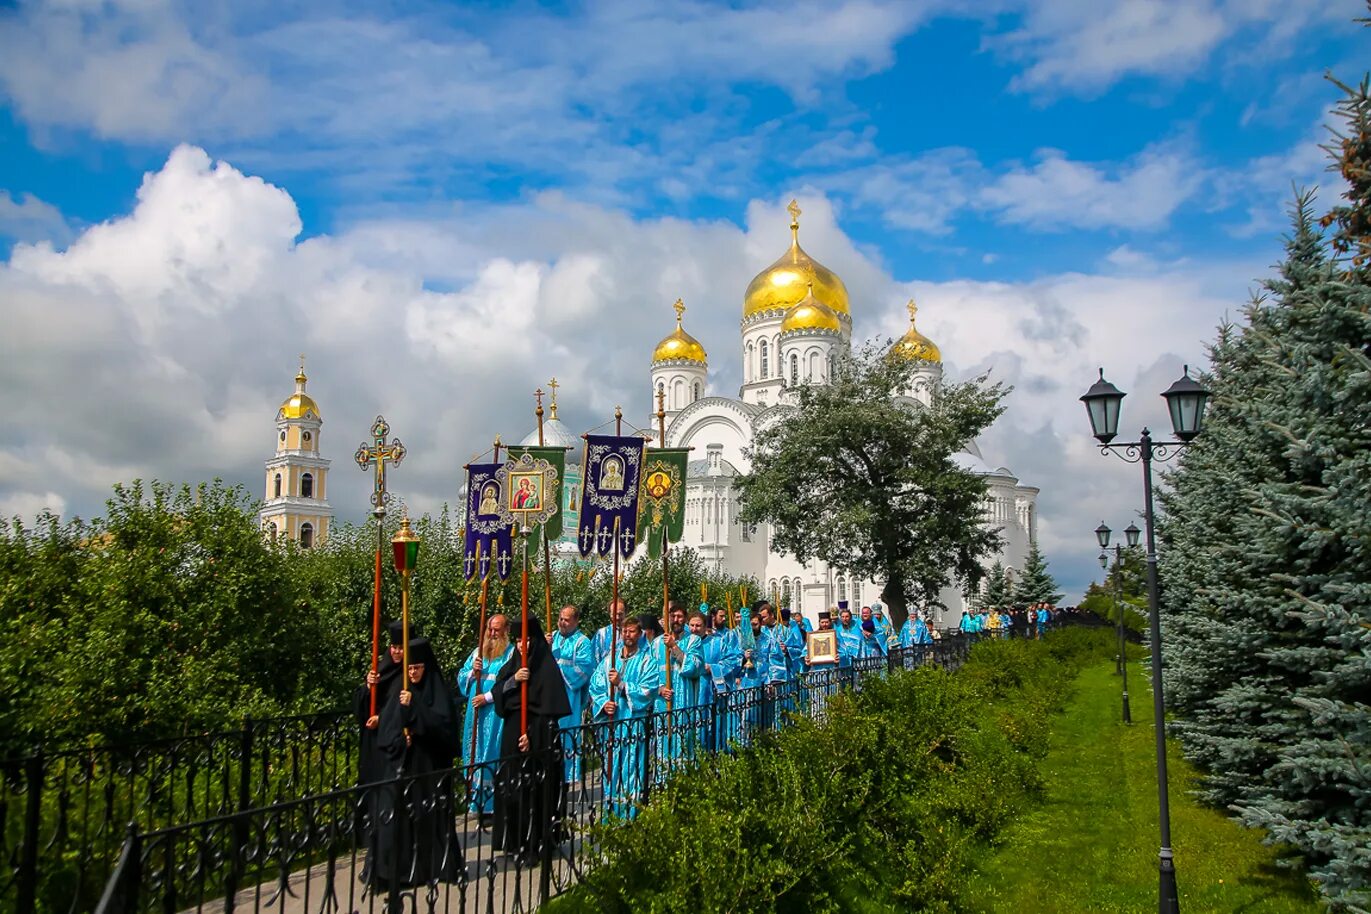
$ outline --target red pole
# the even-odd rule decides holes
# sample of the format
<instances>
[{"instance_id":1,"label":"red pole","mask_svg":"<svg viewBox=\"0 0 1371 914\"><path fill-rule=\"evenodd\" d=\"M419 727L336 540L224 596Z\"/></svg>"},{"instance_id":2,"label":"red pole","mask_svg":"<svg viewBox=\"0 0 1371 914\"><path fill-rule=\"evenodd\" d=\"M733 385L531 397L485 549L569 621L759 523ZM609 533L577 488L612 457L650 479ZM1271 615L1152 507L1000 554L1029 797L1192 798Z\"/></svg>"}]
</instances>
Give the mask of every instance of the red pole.
<instances>
[{"instance_id":1,"label":"red pole","mask_svg":"<svg viewBox=\"0 0 1371 914\"><path fill-rule=\"evenodd\" d=\"M529 576L525 542L521 587L521 598L522 630L520 642L521 662L521 669L528 670L529 634L528 630L529 618ZM528 683L526 679L521 685L521 737L527 737L528 697Z\"/></svg>"},{"instance_id":2,"label":"red pole","mask_svg":"<svg viewBox=\"0 0 1371 914\"><path fill-rule=\"evenodd\" d=\"M372 654L371 670L374 675L378 673L379 659L379 637L381 611L382 547L378 545L375 556L373 607ZM370 716L374 717L377 713L377 687L374 680L370 690ZM384 529L380 518L378 516L378 533L380 539L384 540Z\"/></svg>"},{"instance_id":3,"label":"red pole","mask_svg":"<svg viewBox=\"0 0 1371 914\"><path fill-rule=\"evenodd\" d=\"M484 664L483 654L481 650L487 621L487 609L489 573L482 576L481 588L479 600L479 621L478 638L476 648L477 657ZM471 748L470 758L473 765L476 761L476 752L479 727L479 709L475 705L475 699L478 692L474 692L471 701L472 725ZM481 548L478 542L476 557L479 566ZM479 683L474 675L472 684L474 689L479 688Z\"/></svg>"}]
</instances>

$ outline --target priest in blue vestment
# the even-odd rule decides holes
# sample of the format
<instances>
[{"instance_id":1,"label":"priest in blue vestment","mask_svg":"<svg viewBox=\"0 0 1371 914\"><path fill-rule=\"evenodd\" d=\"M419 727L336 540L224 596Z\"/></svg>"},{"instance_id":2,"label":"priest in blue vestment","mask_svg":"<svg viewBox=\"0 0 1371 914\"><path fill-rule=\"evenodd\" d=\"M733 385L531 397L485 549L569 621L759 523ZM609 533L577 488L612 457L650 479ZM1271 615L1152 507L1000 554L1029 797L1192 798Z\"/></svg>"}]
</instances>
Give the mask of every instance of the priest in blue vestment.
<instances>
[{"instance_id":1,"label":"priest in blue vestment","mask_svg":"<svg viewBox=\"0 0 1371 914\"><path fill-rule=\"evenodd\" d=\"M581 760L582 748L579 744L583 736L582 726L589 681L595 669L592 646L589 638L579 630L580 612L575 605L567 605L560 610L557 622L557 630L550 639L552 653L564 682L571 711L558 722L563 734L562 741L564 756L564 778L567 783L578 781L581 775Z\"/></svg>"},{"instance_id":2,"label":"priest in blue vestment","mask_svg":"<svg viewBox=\"0 0 1371 914\"><path fill-rule=\"evenodd\" d=\"M502 719L492 711L493 689L498 674L516 650L508 635L508 625L505 615L497 614L488 618L486 631L478 648L474 649L459 671L456 682L457 688L464 700L465 709L462 734L462 757L464 766L480 765L471 772L471 786L477 807L482 817L494 811L493 793L495 764L500 755ZM473 726L477 730L473 756Z\"/></svg>"},{"instance_id":3,"label":"priest in blue vestment","mask_svg":"<svg viewBox=\"0 0 1371 914\"><path fill-rule=\"evenodd\" d=\"M613 814L622 818L633 818L642 795L646 742L644 723L661 688L660 669L653 661L650 652L641 646L641 625L636 618L626 617L621 627L621 643L617 655L605 658L597 667L590 681L590 710L596 722L604 724L608 732L602 744L616 746L604 755L604 783Z\"/></svg>"}]
</instances>

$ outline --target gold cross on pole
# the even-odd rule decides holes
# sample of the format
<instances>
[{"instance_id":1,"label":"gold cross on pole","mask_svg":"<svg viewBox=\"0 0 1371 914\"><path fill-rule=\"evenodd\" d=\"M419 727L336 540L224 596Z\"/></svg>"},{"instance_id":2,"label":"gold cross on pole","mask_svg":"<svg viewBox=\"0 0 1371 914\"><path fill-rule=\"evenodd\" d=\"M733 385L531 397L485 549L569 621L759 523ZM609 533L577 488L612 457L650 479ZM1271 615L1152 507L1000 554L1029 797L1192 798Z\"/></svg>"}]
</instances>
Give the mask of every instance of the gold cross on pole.
<instances>
[{"instance_id":1,"label":"gold cross on pole","mask_svg":"<svg viewBox=\"0 0 1371 914\"><path fill-rule=\"evenodd\" d=\"M374 466L374 490L370 500L378 517L384 515L389 494L386 490L386 462L399 466L407 452L398 438L387 444L386 439L391 429L383 416L378 415L371 429L373 445L361 444L355 454L355 460L361 469L366 470Z\"/></svg>"}]
</instances>

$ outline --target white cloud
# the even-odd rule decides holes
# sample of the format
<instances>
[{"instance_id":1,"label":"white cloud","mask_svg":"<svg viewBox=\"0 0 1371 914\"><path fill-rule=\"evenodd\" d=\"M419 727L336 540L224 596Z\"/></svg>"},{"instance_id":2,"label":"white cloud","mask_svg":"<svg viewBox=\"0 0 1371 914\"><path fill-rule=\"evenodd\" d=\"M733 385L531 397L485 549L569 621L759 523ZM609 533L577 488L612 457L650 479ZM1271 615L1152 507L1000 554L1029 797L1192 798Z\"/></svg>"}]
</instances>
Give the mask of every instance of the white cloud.
<instances>
[{"instance_id":1,"label":"white cloud","mask_svg":"<svg viewBox=\"0 0 1371 914\"><path fill-rule=\"evenodd\" d=\"M1245 44L1242 66L1268 66L1270 61L1289 52L1299 34L1314 23L1348 16L1339 5L1320 0L1034 0L1021 4L1022 13L1014 29L986 38L986 47L1026 67L1011 83L1013 89L1036 93L1069 93L1088 97L1100 95L1123 78L1133 75L1174 79L1189 76L1207 63L1220 45L1240 36Z\"/></svg>"},{"instance_id":2,"label":"white cloud","mask_svg":"<svg viewBox=\"0 0 1371 914\"><path fill-rule=\"evenodd\" d=\"M1062 150L1040 149L1033 164L1010 163L992 168L982 163L973 150L946 146L908 159L891 158L809 179L815 184L851 198L856 205L879 211L884 222L892 227L941 235L950 233L957 218L971 212L984 213L999 223L1021 225L1040 231L1055 231L1069 228L1151 230L1166 226L1173 214L1205 184L1208 171L1191 156L1168 143L1150 147L1122 163L1095 163L1072 160Z\"/></svg>"},{"instance_id":3,"label":"white cloud","mask_svg":"<svg viewBox=\"0 0 1371 914\"><path fill-rule=\"evenodd\" d=\"M59 516L65 512L67 501L55 492L19 492L15 491L0 497L0 518L8 519L17 516L26 523L32 523L34 518L46 511Z\"/></svg>"},{"instance_id":4,"label":"white cloud","mask_svg":"<svg viewBox=\"0 0 1371 914\"><path fill-rule=\"evenodd\" d=\"M795 99L812 101L841 81L890 67L897 41L917 28L938 0L773 0L745 5L687 0L651 4L614 0L557 13L522 7L478 15L437 4L399 14L355 1L329 13L287 5L235 4L207 16L202 5L178 0L116 0L98 4L25 3L0 16L0 87L24 122L43 136L52 129L73 128L123 142L213 143L244 163L354 177L356 190L424 184L455 171L481 181L496 167L517 169L534 183L553 177L607 195L634 181L676 197L701 188L728 195L731 173L758 150L736 136L748 108L734 97L739 86L775 86Z\"/></svg>"},{"instance_id":5,"label":"white cloud","mask_svg":"<svg viewBox=\"0 0 1371 914\"><path fill-rule=\"evenodd\" d=\"M57 492L66 511L97 513L111 483L136 477L193 480L222 476L259 493L262 461L273 451L275 407L288 394L297 351L309 353L310 389L324 413L323 445L335 468L330 498L345 517L362 518L368 489L347 458L377 413L384 413L411 452L392 484L415 510L428 510L457 495L460 465L500 435L520 438L533 426L531 391L555 374L562 383L562 416L576 429L598 425L621 403L630 421L647 421L649 352L672 325L670 302L684 296L687 326L711 352L711 389L730 394L739 384L737 323L746 282L786 247L785 197L749 204L745 224L642 218L549 194L511 206L455 207L456 215L370 224L297 244L298 216L287 192L184 147L145 180L133 212L85 231L65 254L22 244L0 269L0 385L26 395L0 400L0 421L12 432L0 445L0 502L27 511ZM1009 413L985 439L986 458L1041 486L1044 543L1059 568L1068 565L1102 515L1126 524L1137 493L1135 468L1115 467L1091 449L1077 398L1099 364L1127 391L1126 425L1167 427L1158 396L1185 361L1200 362L1203 339L1224 312L1236 309L1258 265L1152 262L1134 275L1111 265L1101 274L1061 274L1026 283L914 282L892 275L844 234L826 197L800 189L805 247L846 279L860 338L899 334L906 324L902 304L911 292L921 301L920 328L939 344L954 377L986 370L1016 385Z\"/></svg>"},{"instance_id":6,"label":"white cloud","mask_svg":"<svg viewBox=\"0 0 1371 914\"><path fill-rule=\"evenodd\" d=\"M1155 229L1164 226L1177 208L1197 191L1204 180L1204 172L1191 158L1173 150L1148 149L1116 169L1113 177L1102 166L1069 160L1063 152L1048 149L1039 151L1032 167L1015 166L982 189L978 197L979 204L995 212L998 221L1041 229L1113 227L1131 229Z\"/></svg>"},{"instance_id":7,"label":"white cloud","mask_svg":"<svg viewBox=\"0 0 1371 914\"><path fill-rule=\"evenodd\" d=\"M29 193L21 194L17 201L7 190L0 190L0 236L27 242L47 241L59 247L65 245L73 231L65 218L57 208Z\"/></svg>"}]
</instances>

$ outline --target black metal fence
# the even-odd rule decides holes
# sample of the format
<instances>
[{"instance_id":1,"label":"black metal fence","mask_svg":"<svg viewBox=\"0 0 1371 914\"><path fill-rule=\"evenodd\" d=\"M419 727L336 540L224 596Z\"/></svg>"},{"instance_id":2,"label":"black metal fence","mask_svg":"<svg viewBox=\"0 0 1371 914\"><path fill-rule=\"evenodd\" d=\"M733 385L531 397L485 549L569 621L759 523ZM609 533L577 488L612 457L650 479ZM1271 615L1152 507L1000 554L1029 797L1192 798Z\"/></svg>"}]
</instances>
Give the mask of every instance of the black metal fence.
<instances>
[{"instance_id":1,"label":"black metal fence","mask_svg":"<svg viewBox=\"0 0 1371 914\"><path fill-rule=\"evenodd\" d=\"M596 827L633 818L652 790L703 752L737 750L796 714L823 718L830 699L842 689L859 689L867 678L926 665L955 670L965 661L975 636L952 636L930 645L893 649L889 656L858 660L852 666L811 671L788 683L729 692L704 705L562 731L551 749L469 767L407 776L381 783L336 789L160 828L130 826L97 910L101 913L267 910L308 914L338 911L512 912L533 910L574 883L596 861Z\"/></svg>"},{"instance_id":2,"label":"black metal fence","mask_svg":"<svg viewBox=\"0 0 1371 914\"><path fill-rule=\"evenodd\" d=\"M245 721L240 730L189 736L127 746L100 746L45 752L0 763L0 911L82 912L92 910L112 870L131 822L146 831L265 806L283 800L326 793L355 783L358 731L350 715L341 712Z\"/></svg>"}]
</instances>

